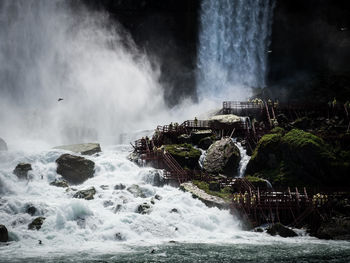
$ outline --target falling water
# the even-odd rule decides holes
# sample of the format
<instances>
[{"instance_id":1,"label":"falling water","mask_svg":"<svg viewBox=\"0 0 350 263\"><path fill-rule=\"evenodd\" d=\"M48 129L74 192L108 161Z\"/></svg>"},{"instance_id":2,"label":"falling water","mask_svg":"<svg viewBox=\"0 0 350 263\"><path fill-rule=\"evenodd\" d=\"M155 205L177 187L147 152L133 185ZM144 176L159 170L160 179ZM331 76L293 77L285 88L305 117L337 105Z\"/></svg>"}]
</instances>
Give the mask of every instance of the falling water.
<instances>
[{"instance_id":1,"label":"falling water","mask_svg":"<svg viewBox=\"0 0 350 263\"><path fill-rule=\"evenodd\" d=\"M252 87L264 87L267 68L267 62L268 50L274 4L274 0L203 0L201 7L201 24L199 40L199 58L198 65L199 69L198 78L198 92L203 96L218 97L241 99L248 96Z\"/></svg>"}]
</instances>

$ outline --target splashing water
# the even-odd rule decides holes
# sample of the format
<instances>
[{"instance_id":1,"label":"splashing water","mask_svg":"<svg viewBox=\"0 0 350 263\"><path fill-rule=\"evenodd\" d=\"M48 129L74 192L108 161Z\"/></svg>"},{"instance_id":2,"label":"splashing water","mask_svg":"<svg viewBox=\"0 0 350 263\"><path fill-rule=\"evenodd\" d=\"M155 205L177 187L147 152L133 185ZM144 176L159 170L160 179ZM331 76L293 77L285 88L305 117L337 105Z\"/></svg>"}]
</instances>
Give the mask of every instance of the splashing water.
<instances>
[{"instance_id":1,"label":"splashing water","mask_svg":"<svg viewBox=\"0 0 350 263\"><path fill-rule=\"evenodd\" d=\"M203 97L207 96L215 98L228 98L243 99L248 97L251 91L250 88L255 87L263 88L265 85L265 81L267 66L267 58L270 34L271 32L272 16L275 0L227 0L223 1L209 0L203 0L201 7L201 24L199 42L199 59L198 64L199 70L197 82L198 82L198 92Z\"/></svg>"},{"instance_id":2,"label":"splashing water","mask_svg":"<svg viewBox=\"0 0 350 263\"><path fill-rule=\"evenodd\" d=\"M156 65L151 64L145 55L138 51L129 35L120 27L112 27L117 23L110 21L106 14L90 12L80 5L73 7L73 2L62 0L3 0L0 4L0 80L2 84L0 88L0 135L15 143L18 138L45 141L51 145L80 142L86 140L118 143L118 134L138 129L151 129L163 120L165 106L163 100L163 93L158 81L159 71ZM58 102L58 98L64 99Z\"/></svg>"}]
</instances>

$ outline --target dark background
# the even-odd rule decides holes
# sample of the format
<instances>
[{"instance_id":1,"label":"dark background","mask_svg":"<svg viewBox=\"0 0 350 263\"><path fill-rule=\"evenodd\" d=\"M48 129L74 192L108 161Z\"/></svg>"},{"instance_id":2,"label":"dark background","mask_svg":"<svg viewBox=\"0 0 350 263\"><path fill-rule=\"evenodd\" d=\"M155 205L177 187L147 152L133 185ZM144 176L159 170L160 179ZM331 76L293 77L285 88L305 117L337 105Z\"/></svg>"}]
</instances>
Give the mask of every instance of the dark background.
<instances>
[{"instance_id":1,"label":"dark background","mask_svg":"<svg viewBox=\"0 0 350 263\"><path fill-rule=\"evenodd\" d=\"M268 91L276 96L300 99L312 97L323 100L333 96L347 96L349 87L350 57L350 0L276 0L273 25L269 58ZM89 8L106 11L123 25L132 35L137 45L147 52L150 57L161 64L161 81L165 86L165 97L170 105L174 105L184 96L196 97L195 86L195 68L197 57L198 32L200 16L200 0L83 0ZM325 88L325 86L333 85L333 89Z\"/></svg>"}]
</instances>

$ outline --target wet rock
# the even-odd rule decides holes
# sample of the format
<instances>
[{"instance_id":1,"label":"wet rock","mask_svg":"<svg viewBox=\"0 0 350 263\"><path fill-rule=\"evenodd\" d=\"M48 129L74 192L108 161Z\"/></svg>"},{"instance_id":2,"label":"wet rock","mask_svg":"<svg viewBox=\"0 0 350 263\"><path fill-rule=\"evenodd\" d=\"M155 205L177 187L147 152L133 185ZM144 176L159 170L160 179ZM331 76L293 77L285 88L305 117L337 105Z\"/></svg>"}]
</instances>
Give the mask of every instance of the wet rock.
<instances>
[{"instance_id":1,"label":"wet rock","mask_svg":"<svg viewBox=\"0 0 350 263\"><path fill-rule=\"evenodd\" d=\"M208 150L205 158L203 167L208 173L215 174L223 174L233 176L237 174L237 169L239 164L240 158L240 154L239 150L233 141L229 138L225 138L212 144Z\"/></svg>"},{"instance_id":2,"label":"wet rock","mask_svg":"<svg viewBox=\"0 0 350 263\"><path fill-rule=\"evenodd\" d=\"M0 151L7 151L8 149L6 142L1 138L0 139Z\"/></svg>"},{"instance_id":3,"label":"wet rock","mask_svg":"<svg viewBox=\"0 0 350 263\"><path fill-rule=\"evenodd\" d=\"M221 190L220 183L214 182L210 182L209 185L209 190L214 191L219 191Z\"/></svg>"},{"instance_id":4,"label":"wet rock","mask_svg":"<svg viewBox=\"0 0 350 263\"><path fill-rule=\"evenodd\" d=\"M213 134L212 130L198 130L200 131L195 131L191 133L191 140L193 144L198 145L199 145L200 141L204 139L213 136Z\"/></svg>"},{"instance_id":5,"label":"wet rock","mask_svg":"<svg viewBox=\"0 0 350 263\"><path fill-rule=\"evenodd\" d=\"M124 236L119 232L115 234L115 239L119 241L121 241L125 240Z\"/></svg>"},{"instance_id":6,"label":"wet rock","mask_svg":"<svg viewBox=\"0 0 350 263\"><path fill-rule=\"evenodd\" d=\"M27 163L19 163L15 168L13 172L19 179L28 179L28 171L32 170L31 164Z\"/></svg>"},{"instance_id":7,"label":"wet rock","mask_svg":"<svg viewBox=\"0 0 350 263\"><path fill-rule=\"evenodd\" d=\"M103 190L108 190L109 188L109 186L107 185L102 185L99 187Z\"/></svg>"},{"instance_id":8,"label":"wet rock","mask_svg":"<svg viewBox=\"0 0 350 263\"><path fill-rule=\"evenodd\" d=\"M60 179L54 179L56 180L52 182L49 184L57 187L68 188L69 186L68 182L66 180Z\"/></svg>"},{"instance_id":9,"label":"wet rock","mask_svg":"<svg viewBox=\"0 0 350 263\"><path fill-rule=\"evenodd\" d=\"M37 210L33 205L27 205L26 209L26 213L31 214L29 215L34 216L36 214Z\"/></svg>"},{"instance_id":10,"label":"wet rock","mask_svg":"<svg viewBox=\"0 0 350 263\"><path fill-rule=\"evenodd\" d=\"M156 171L151 171L150 178L151 176L151 179L149 183L151 183L153 186L160 187L164 186L165 182L164 178L162 176L159 172L160 171L154 170ZM149 181L148 179L147 181Z\"/></svg>"},{"instance_id":11,"label":"wet rock","mask_svg":"<svg viewBox=\"0 0 350 263\"><path fill-rule=\"evenodd\" d=\"M127 192L128 191L133 194L134 197L137 197L146 198L146 193L145 195L144 191L140 188L141 187L135 184L131 185L131 186L127 188Z\"/></svg>"},{"instance_id":12,"label":"wet rock","mask_svg":"<svg viewBox=\"0 0 350 263\"><path fill-rule=\"evenodd\" d=\"M139 164L139 161L141 157L140 154L136 153L137 152L134 152L130 153L127 157L127 159L134 163Z\"/></svg>"},{"instance_id":13,"label":"wet rock","mask_svg":"<svg viewBox=\"0 0 350 263\"><path fill-rule=\"evenodd\" d=\"M90 187L90 188L85 190L81 190L76 193L75 193L73 197L76 198L90 200L94 199L94 195L96 194L96 189L94 187Z\"/></svg>"},{"instance_id":14,"label":"wet rock","mask_svg":"<svg viewBox=\"0 0 350 263\"><path fill-rule=\"evenodd\" d=\"M123 205L119 204L115 207L114 212L114 213L118 213L122 208L122 206Z\"/></svg>"},{"instance_id":15,"label":"wet rock","mask_svg":"<svg viewBox=\"0 0 350 263\"><path fill-rule=\"evenodd\" d=\"M127 187L125 185L120 183L121 184L118 184L114 186L114 190L123 190Z\"/></svg>"},{"instance_id":16,"label":"wet rock","mask_svg":"<svg viewBox=\"0 0 350 263\"><path fill-rule=\"evenodd\" d=\"M180 144L187 143L191 143L191 136L187 134L183 134L179 136L178 137L177 139Z\"/></svg>"},{"instance_id":17,"label":"wet rock","mask_svg":"<svg viewBox=\"0 0 350 263\"><path fill-rule=\"evenodd\" d=\"M159 195L157 194L153 197L158 200L162 200L162 197Z\"/></svg>"},{"instance_id":18,"label":"wet rock","mask_svg":"<svg viewBox=\"0 0 350 263\"><path fill-rule=\"evenodd\" d=\"M85 218L81 217L78 217L76 220L77 225L81 228L85 228L86 226L86 222Z\"/></svg>"},{"instance_id":19,"label":"wet rock","mask_svg":"<svg viewBox=\"0 0 350 263\"><path fill-rule=\"evenodd\" d=\"M151 206L147 203L142 203L144 204L139 205L137 209L137 212L140 214L149 214L151 211Z\"/></svg>"},{"instance_id":20,"label":"wet rock","mask_svg":"<svg viewBox=\"0 0 350 263\"><path fill-rule=\"evenodd\" d=\"M169 212L172 213L179 213L178 209L174 208Z\"/></svg>"},{"instance_id":21,"label":"wet rock","mask_svg":"<svg viewBox=\"0 0 350 263\"><path fill-rule=\"evenodd\" d=\"M280 223L277 223L272 225L267 229L267 233L273 236L278 235L279 235L282 237L294 237L299 236L294 231L285 226Z\"/></svg>"},{"instance_id":22,"label":"wet rock","mask_svg":"<svg viewBox=\"0 0 350 263\"><path fill-rule=\"evenodd\" d=\"M104 201L103 204L104 207L108 207L113 205L114 203L110 200L106 200L108 201Z\"/></svg>"},{"instance_id":23,"label":"wet rock","mask_svg":"<svg viewBox=\"0 0 350 263\"><path fill-rule=\"evenodd\" d=\"M198 144L198 147L204 150L206 150L212 145L213 141L211 138L212 137L206 137L202 139L201 139Z\"/></svg>"},{"instance_id":24,"label":"wet rock","mask_svg":"<svg viewBox=\"0 0 350 263\"><path fill-rule=\"evenodd\" d=\"M86 143L84 144L78 144L59 146L53 148L56 149L60 149L69 151L82 154L83 155L93 155L93 154L101 152L101 149L100 144L96 143Z\"/></svg>"},{"instance_id":25,"label":"wet rock","mask_svg":"<svg viewBox=\"0 0 350 263\"><path fill-rule=\"evenodd\" d=\"M316 232L317 233L311 233L318 238L323 239L344 240L350 240L350 217L334 217L326 222L322 222L321 226L319 228Z\"/></svg>"},{"instance_id":26,"label":"wet rock","mask_svg":"<svg viewBox=\"0 0 350 263\"><path fill-rule=\"evenodd\" d=\"M8 232L7 228L3 225L0 224L0 242L7 242L8 240Z\"/></svg>"},{"instance_id":27,"label":"wet rock","mask_svg":"<svg viewBox=\"0 0 350 263\"><path fill-rule=\"evenodd\" d=\"M56 160L57 166L57 173L61 175L66 180L71 184L80 184L92 177L93 177L95 164L94 162L85 158L68 154L63 154Z\"/></svg>"},{"instance_id":28,"label":"wet rock","mask_svg":"<svg viewBox=\"0 0 350 263\"><path fill-rule=\"evenodd\" d=\"M28 226L28 229L31 230L40 230L42 225L43 224L45 219L47 218L44 217L39 217L35 218Z\"/></svg>"}]
</instances>

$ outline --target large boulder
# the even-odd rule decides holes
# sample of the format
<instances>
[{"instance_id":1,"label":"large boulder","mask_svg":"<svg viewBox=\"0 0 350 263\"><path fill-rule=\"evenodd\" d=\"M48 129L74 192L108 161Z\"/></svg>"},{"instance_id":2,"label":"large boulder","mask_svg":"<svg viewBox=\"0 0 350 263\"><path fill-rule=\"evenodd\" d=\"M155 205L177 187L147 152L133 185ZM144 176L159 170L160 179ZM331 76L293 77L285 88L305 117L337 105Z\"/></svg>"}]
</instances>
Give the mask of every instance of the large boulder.
<instances>
[{"instance_id":1,"label":"large boulder","mask_svg":"<svg viewBox=\"0 0 350 263\"><path fill-rule=\"evenodd\" d=\"M85 143L83 144L78 144L66 145L54 147L54 149L59 149L66 150L84 155L91 155L102 151L101 150L100 144L96 143Z\"/></svg>"},{"instance_id":2,"label":"large boulder","mask_svg":"<svg viewBox=\"0 0 350 263\"><path fill-rule=\"evenodd\" d=\"M73 197L76 198L88 200L90 200L94 199L94 195L96 194L96 189L94 187L90 187L90 188L83 190L81 190L75 193Z\"/></svg>"},{"instance_id":3,"label":"large boulder","mask_svg":"<svg viewBox=\"0 0 350 263\"><path fill-rule=\"evenodd\" d=\"M190 144L174 144L170 145L166 145L165 148L166 152L167 152L172 155L173 158L183 167L187 167L193 169L197 168L198 164L198 161L201 155L201 151L197 149L196 149Z\"/></svg>"},{"instance_id":4,"label":"large boulder","mask_svg":"<svg viewBox=\"0 0 350 263\"><path fill-rule=\"evenodd\" d=\"M278 235L279 235L282 237L294 237L299 235L292 230L285 226L280 223L277 223L272 225L267 229L267 233L273 236Z\"/></svg>"},{"instance_id":5,"label":"large boulder","mask_svg":"<svg viewBox=\"0 0 350 263\"><path fill-rule=\"evenodd\" d=\"M92 177L93 177L95 164L94 162L85 158L68 154L62 154L56 161L57 165L57 173L61 175L66 180L71 184L80 184Z\"/></svg>"},{"instance_id":6,"label":"large boulder","mask_svg":"<svg viewBox=\"0 0 350 263\"><path fill-rule=\"evenodd\" d=\"M0 139L0 151L7 151L8 149L6 142L1 138Z\"/></svg>"},{"instance_id":7,"label":"large boulder","mask_svg":"<svg viewBox=\"0 0 350 263\"><path fill-rule=\"evenodd\" d=\"M19 163L15 168L13 172L19 179L28 179L28 171L32 170L31 164L27 163Z\"/></svg>"},{"instance_id":8,"label":"large boulder","mask_svg":"<svg viewBox=\"0 0 350 263\"><path fill-rule=\"evenodd\" d=\"M214 174L223 174L227 175L232 176L236 175L240 159L240 153L238 148L233 141L229 138L224 138L212 144L209 148L205 157L203 166L205 170L209 173Z\"/></svg>"},{"instance_id":9,"label":"large boulder","mask_svg":"<svg viewBox=\"0 0 350 263\"><path fill-rule=\"evenodd\" d=\"M318 230L317 229L316 233L311 233L315 236L322 239L346 240L350 240L350 219L349 217L345 217L337 216L339 217L334 217L330 220L322 223Z\"/></svg>"},{"instance_id":10,"label":"large boulder","mask_svg":"<svg viewBox=\"0 0 350 263\"><path fill-rule=\"evenodd\" d=\"M39 217L35 218L28 226L28 229L31 230L40 230L42 225L43 224L45 219L47 218L44 217Z\"/></svg>"},{"instance_id":11,"label":"large boulder","mask_svg":"<svg viewBox=\"0 0 350 263\"><path fill-rule=\"evenodd\" d=\"M253 175L268 179L272 184L282 186L309 186L322 185L336 182L336 176L330 176L333 172L332 165L335 159L328 145L320 138L310 133L300 130L294 129L286 133L284 130L279 128L274 130L269 134L263 136L259 142L247 166L246 175Z\"/></svg>"},{"instance_id":12,"label":"large boulder","mask_svg":"<svg viewBox=\"0 0 350 263\"><path fill-rule=\"evenodd\" d=\"M0 224L0 242L7 242L8 240L8 232L7 228L3 225Z\"/></svg>"}]
</instances>

